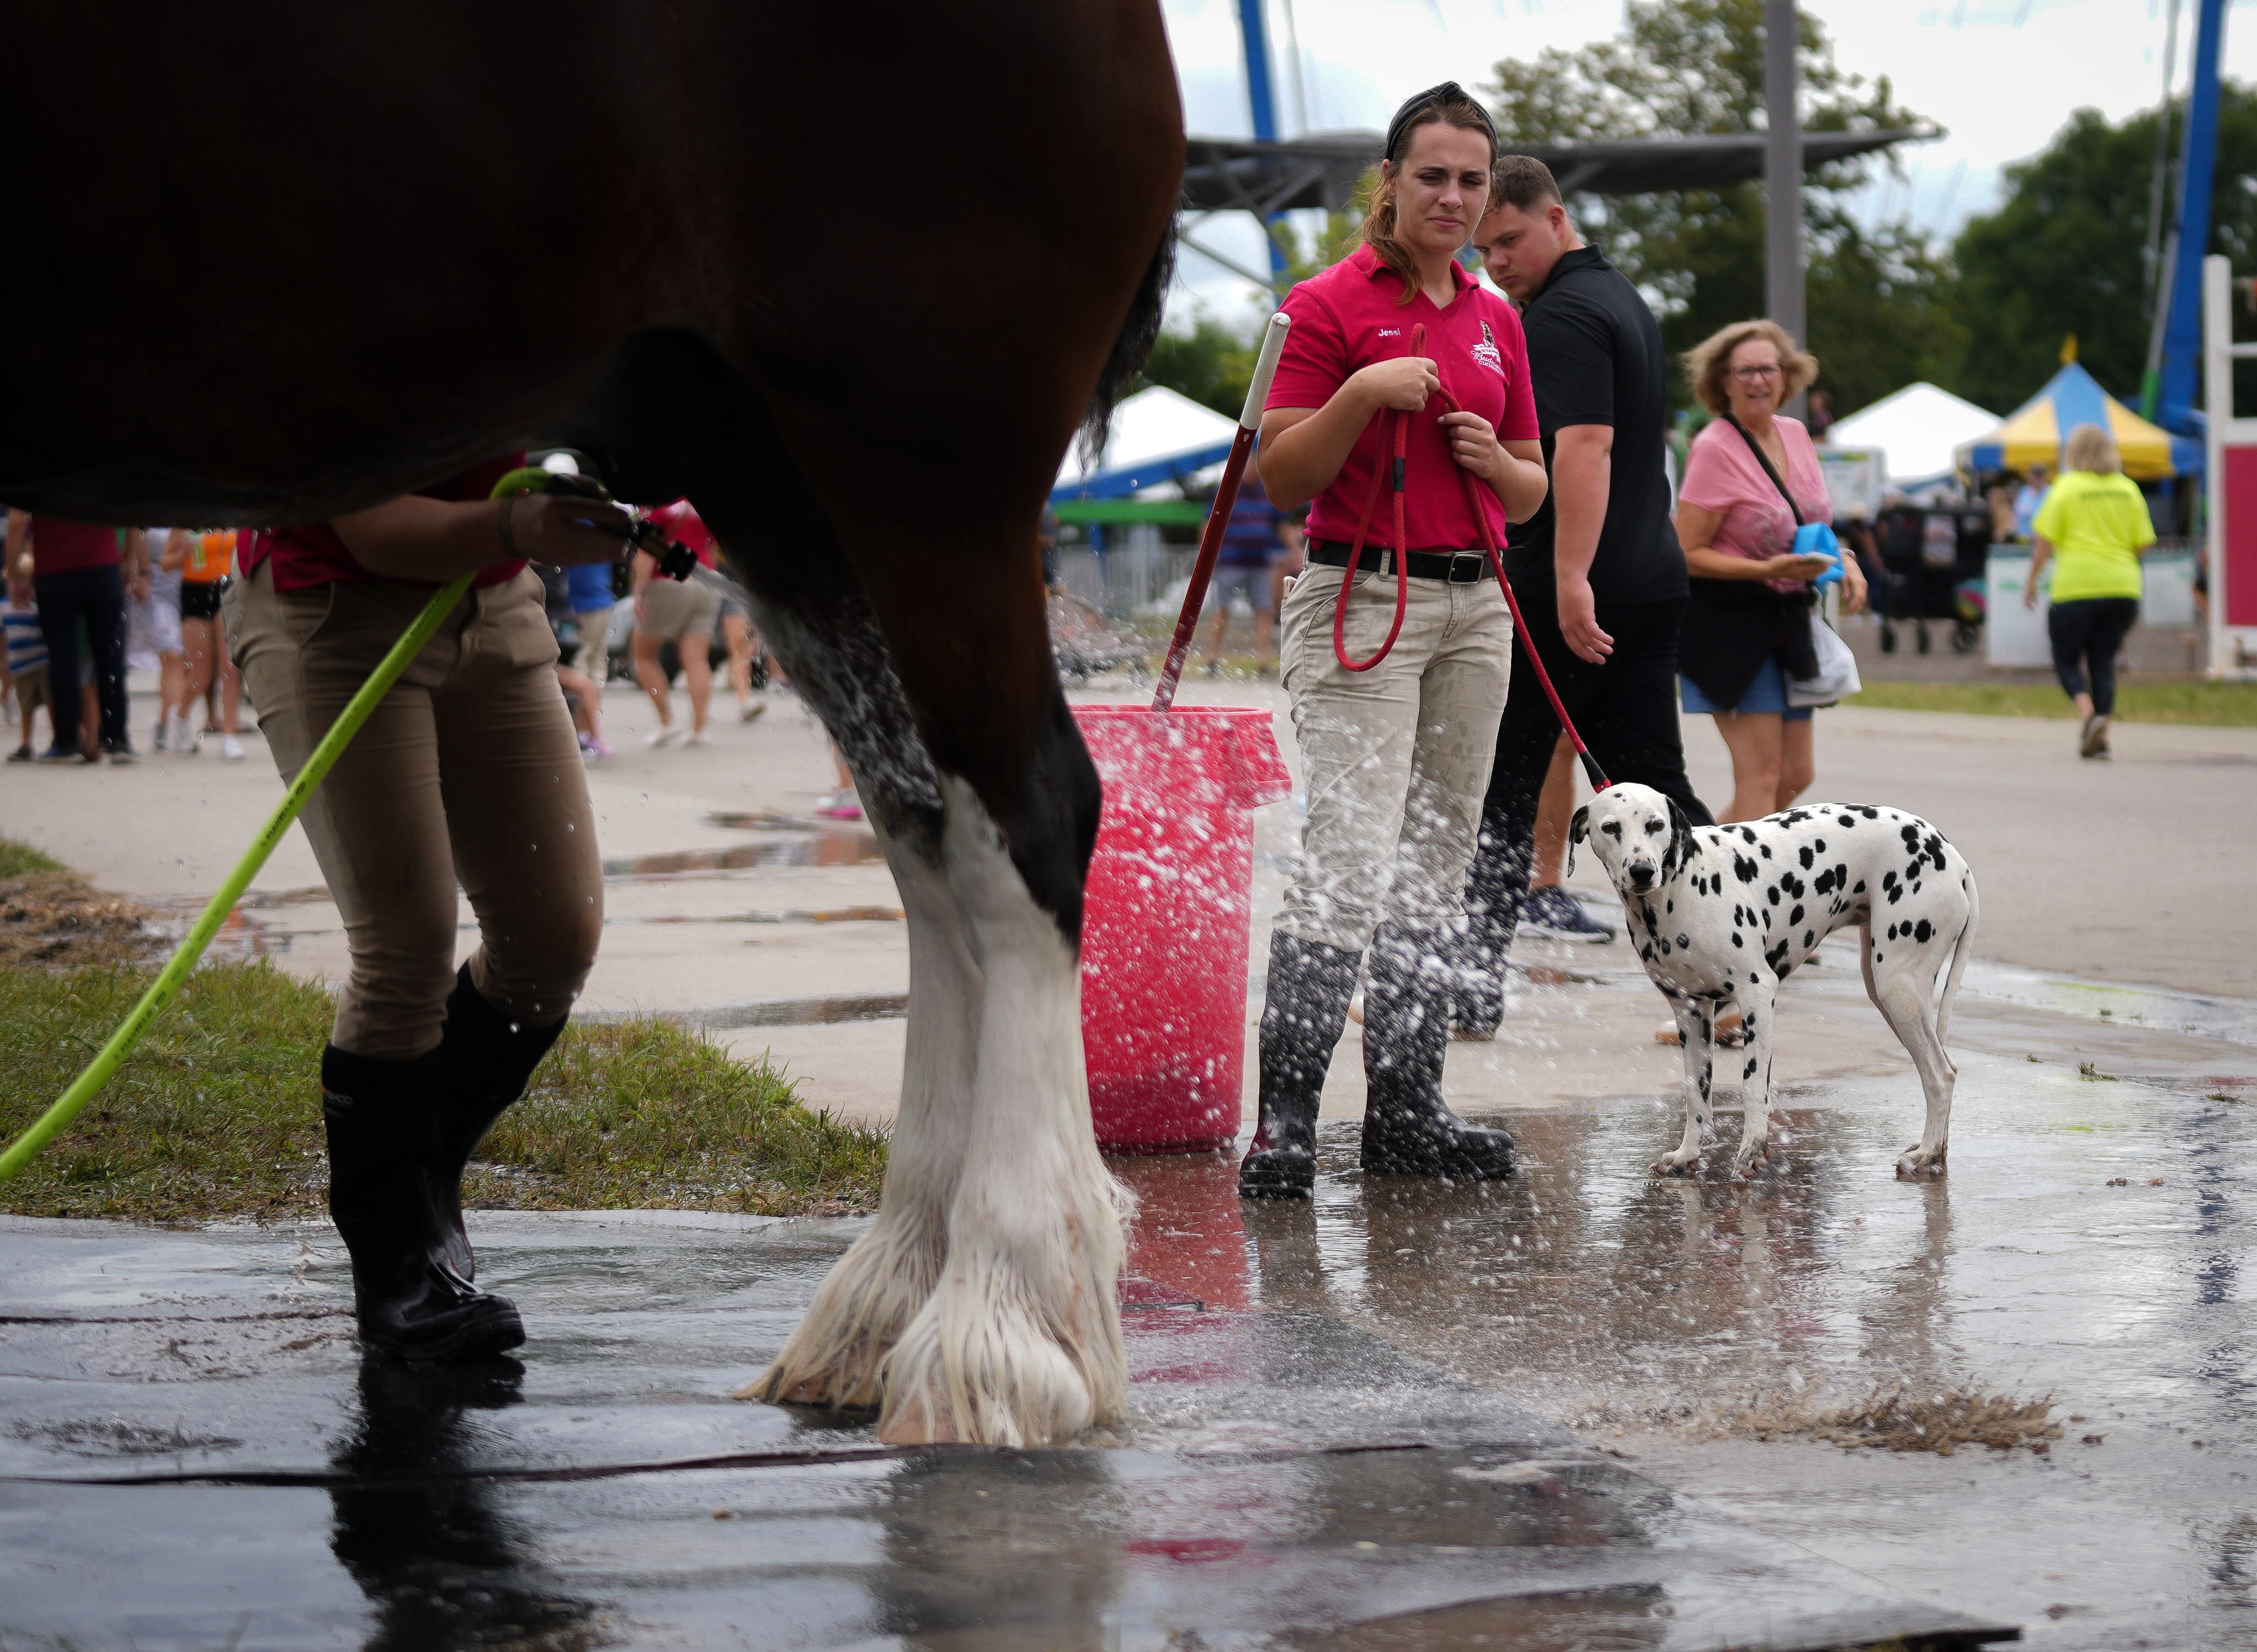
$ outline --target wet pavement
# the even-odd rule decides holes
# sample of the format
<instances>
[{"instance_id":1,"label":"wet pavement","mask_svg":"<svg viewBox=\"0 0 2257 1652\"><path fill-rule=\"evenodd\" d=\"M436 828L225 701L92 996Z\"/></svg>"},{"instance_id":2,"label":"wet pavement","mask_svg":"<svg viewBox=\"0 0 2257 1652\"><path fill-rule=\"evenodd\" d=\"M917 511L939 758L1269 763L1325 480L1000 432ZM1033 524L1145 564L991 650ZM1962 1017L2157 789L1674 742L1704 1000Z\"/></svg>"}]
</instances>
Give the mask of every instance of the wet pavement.
<instances>
[{"instance_id":1,"label":"wet pavement","mask_svg":"<svg viewBox=\"0 0 2257 1652\"><path fill-rule=\"evenodd\" d=\"M529 1324L525 1365L438 1373L357 1359L341 1311L344 1274L323 1230L156 1234L104 1225L10 1221L0 1344L0 1647L170 1648L678 1646L958 1648L1674 1648L1978 1644L2005 1627L1902 1596L1667 1490L1498 1394L1292 1297L1320 1294L1330 1242L1239 1236L1227 1162L1213 1157L1128 1165L1149 1195L1128 1319L1134 1401L1127 1426L1081 1450L887 1451L860 1424L725 1400L778 1344L857 1224L696 1218L485 1216L478 1224L485 1276L518 1297ZM1340 1190L1331 1186L1317 1225L1335 1224Z\"/></svg>"}]
</instances>

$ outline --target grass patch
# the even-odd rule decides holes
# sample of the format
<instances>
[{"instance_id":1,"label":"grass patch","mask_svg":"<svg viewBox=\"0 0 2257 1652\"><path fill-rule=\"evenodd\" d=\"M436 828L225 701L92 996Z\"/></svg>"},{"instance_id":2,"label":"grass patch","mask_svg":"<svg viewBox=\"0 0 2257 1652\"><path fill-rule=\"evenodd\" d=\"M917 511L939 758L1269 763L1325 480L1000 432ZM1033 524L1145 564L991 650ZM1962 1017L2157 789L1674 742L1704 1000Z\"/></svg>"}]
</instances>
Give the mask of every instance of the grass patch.
<instances>
[{"instance_id":1,"label":"grass patch","mask_svg":"<svg viewBox=\"0 0 2257 1652\"><path fill-rule=\"evenodd\" d=\"M874 1207L886 1162L886 1135L809 1111L772 1068L738 1062L703 1035L654 1019L570 1027L537 1074L534 1087L491 1133L465 1184L465 1202L480 1209L675 1208L768 1214L845 1213ZM163 1222L313 1215L324 1209L326 1178L317 1068L335 1009L326 992L261 964L218 964L196 971L102 1095L15 1180L0 1183L0 1211L24 1215L115 1218ZM68 971L0 970L0 1134L11 1140L46 1108L112 1032L152 978L139 969L99 968Z\"/></svg>"},{"instance_id":2,"label":"grass patch","mask_svg":"<svg viewBox=\"0 0 2257 1652\"><path fill-rule=\"evenodd\" d=\"M1898 710L1939 711L2068 720L2075 717L2074 705L2052 682L1931 681L1867 681L1862 692L1845 700L1844 704ZM2119 682L2115 716L2120 722L2257 728L2257 683L2191 681Z\"/></svg>"},{"instance_id":3,"label":"grass patch","mask_svg":"<svg viewBox=\"0 0 2257 1652\"><path fill-rule=\"evenodd\" d=\"M63 865L32 846L5 837L0 837L0 880L11 879L35 873L65 871Z\"/></svg>"},{"instance_id":4,"label":"grass patch","mask_svg":"<svg viewBox=\"0 0 2257 1652\"><path fill-rule=\"evenodd\" d=\"M1701 1432L1765 1441L1808 1437L1852 1450L1863 1448L1951 1456L1963 1447L1978 1446L2000 1453L2023 1449L2045 1456L2064 1430L2051 1419L2051 1396L2029 1399L1958 1389L1921 1394L1904 1385L1882 1385L1856 1401L1830 1405L1791 1395L1758 1395L1751 1406Z\"/></svg>"}]
</instances>

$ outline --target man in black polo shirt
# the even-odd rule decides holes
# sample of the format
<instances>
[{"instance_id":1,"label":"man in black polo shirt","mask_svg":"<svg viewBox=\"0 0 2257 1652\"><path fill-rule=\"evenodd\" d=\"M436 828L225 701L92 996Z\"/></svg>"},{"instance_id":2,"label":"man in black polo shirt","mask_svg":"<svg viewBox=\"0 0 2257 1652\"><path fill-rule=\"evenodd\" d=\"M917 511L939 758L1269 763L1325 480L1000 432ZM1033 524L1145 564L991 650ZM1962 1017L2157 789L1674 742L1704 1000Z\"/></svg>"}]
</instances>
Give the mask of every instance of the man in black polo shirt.
<instances>
[{"instance_id":1,"label":"man in black polo shirt","mask_svg":"<svg viewBox=\"0 0 2257 1652\"><path fill-rule=\"evenodd\" d=\"M1502 156L1495 165L1489 209L1474 237L1490 277L1521 308L1551 493L1532 518L1511 528L1507 563L1527 634L1585 742L1612 780L1641 782L1666 793L1699 825L1714 818L1689 787L1680 733L1676 678L1678 637L1688 595L1687 564L1674 533L1665 461L1666 357L1654 317L1631 283L1574 232L1549 168L1529 156ZM1468 891L1468 930L1456 1021L1474 1035L1491 1034L1502 1016L1504 967L1528 885L1539 798L1560 729L1533 670L1514 670Z\"/></svg>"}]
</instances>

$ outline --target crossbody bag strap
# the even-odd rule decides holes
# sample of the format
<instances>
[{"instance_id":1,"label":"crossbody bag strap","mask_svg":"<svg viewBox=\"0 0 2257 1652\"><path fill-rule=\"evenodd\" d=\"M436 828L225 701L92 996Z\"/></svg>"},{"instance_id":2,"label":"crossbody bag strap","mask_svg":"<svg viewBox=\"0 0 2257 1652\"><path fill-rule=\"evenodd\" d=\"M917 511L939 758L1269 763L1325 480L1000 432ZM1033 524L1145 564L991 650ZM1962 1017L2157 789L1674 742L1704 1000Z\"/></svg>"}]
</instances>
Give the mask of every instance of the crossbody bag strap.
<instances>
[{"instance_id":1,"label":"crossbody bag strap","mask_svg":"<svg viewBox=\"0 0 2257 1652\"><path fill-rule=\"evenodd\" d=\"M1746 443L1765 474L1788 505L1798 527L1804 525L1804 519L1795 499L1757 439L1733 414L1727 413L1723 416ZM1786 445L1782 434L1782 446Z\"/></svg>"}]
</instances>

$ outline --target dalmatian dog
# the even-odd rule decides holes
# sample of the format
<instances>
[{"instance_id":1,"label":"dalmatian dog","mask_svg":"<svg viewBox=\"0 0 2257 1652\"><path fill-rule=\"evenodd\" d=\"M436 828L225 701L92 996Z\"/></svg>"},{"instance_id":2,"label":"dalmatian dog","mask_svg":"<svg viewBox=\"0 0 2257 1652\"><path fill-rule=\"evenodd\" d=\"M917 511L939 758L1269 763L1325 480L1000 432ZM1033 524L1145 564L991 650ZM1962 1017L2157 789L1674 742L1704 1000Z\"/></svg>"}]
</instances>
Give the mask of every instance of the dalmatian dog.
<instances>
[{"instance_id":1,"label":"dalmatian dog","mask_svg":"<svg viewBox=\"0 0 2257 1652\"><path fill-rule=\"evenodd\" d=\"M1943 1048L1950 1008L1970 953L1979 909L1974 877L1963 858L1928 822L1901 810L1871 806L1804 805L1753 822L1695 828L1672 801L1647 786L1614 785L1573 815L1569 851L1588 839L1624 900L1630 934L1652 980L1671 1005L1683 1038L1687 1112L1681 1145L1653 1163L1657 1175L1695 1170L1710 1129L1715 1021L1734 1006L1744 1017L1743 1128L1734 1168L1743 1175L1767 1154L1775 999L1779 983L1811 956L1825 935L1850 924L1860 928L1865 989L1919 1070L1928 1106L1923 1137L1896 1161L1900 1176L1943 1172L1956 1068ZM1948 957L1950 965L1939 1002L1935 985Z\"/></svg>"}]
</instances>

